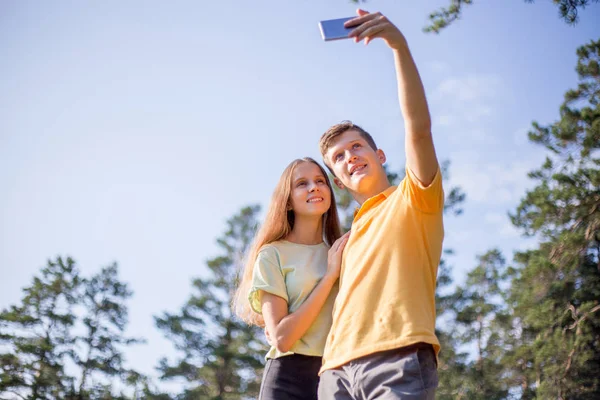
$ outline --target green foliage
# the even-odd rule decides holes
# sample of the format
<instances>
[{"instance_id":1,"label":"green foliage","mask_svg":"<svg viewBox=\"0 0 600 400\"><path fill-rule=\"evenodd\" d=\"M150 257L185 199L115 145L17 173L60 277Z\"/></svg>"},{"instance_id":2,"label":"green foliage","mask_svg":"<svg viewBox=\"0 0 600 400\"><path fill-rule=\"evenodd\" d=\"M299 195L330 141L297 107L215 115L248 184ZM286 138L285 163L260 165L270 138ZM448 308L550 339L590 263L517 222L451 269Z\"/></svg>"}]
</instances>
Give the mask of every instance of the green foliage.
<instances>
[{"instance_id":1,"label":"green foliage","mask_svg":"<svg viewBox=\"0 0 600 400\"><path fill-rule=\"evenodd\" d=\"M577 50L579 61L577 66L580 82L577 89L568 91L560 110L560 120L546 127L534 122L529 138L532 142L545 146L549 153L544 165L529 175L539 184L527 193L511 218L513 223L529 235L536 235L540 240L539 248L517 254L515 260L519 267L514 270L510 300L523 335L519 338L520 348L514 350L531 369L522 372L521 382L526 382L525 389L537 398L590 399L600 397L600 379L597 373L600 369L600 176L598 152L600 148L600 75L598 65L600 58L600 41L593 41ZM513 371L513 376L519 376L518 371Z\"/></svg>"},{"instance_id":2,"label":"green foliage","mask_svg":"<svg viewBox=\"0 0 600 400\"><path fill-rule=\"evenodd\" d=\"M453 23L461 17L465 6L472 5L474 0L451 0L449 6L443 7L429 15L430 24L424 28L424 32L431 32L438 33ZM569 24L577 24L579 11L583 9L592 2L597 3L599 0L552 0L554 4L558 7L560 18ZM534 0L524 0L528 3L532 3Z\"/></svg>"},{"instance_id":3,"label":"green foliage","mask_svg":"<svg viewBox=\"0 0 600 400\"><path fill-rule=\"evenodd\" d=\"M579 85L565 94L558 121L546 126L534 122L529 137L532 142L545 147L549 154L543 164L529 175L537 184L525 194L510 219L516 227L540 241L535 248L515 254L513 265L507 265L499 250L491 250L478 258L478 264L468 273L465 283L452 288L451 267L447 261L453 251L446 249L439 267L436 296L438 322L436 332L443 349L440 357L438 399L600 399L600 136L600 39L577 49ZM139 341L123 335L128 318L126 302L133 294L118 278L116 265L109 266L90 278L82 277L72 258L51 260L24 290L21 302L0 312L0 398L91 400L107 399L186 400L190 399L237 400L256 398L266 350L261 330L246 325L233 316L229 306L242 260L257 227L258 206L244 208L227 222L227 229L217 242L223 253L207 261L209 274L193 281L193 293L177 313L164 313L154 320L179 353L175 360L162 359L158 365L162 379L183 382L182 390L175 394L161 393L146 377L124 367L122 349ZM445 215L461 215L465 194L457 187L446 191ZM349 229L355 205L347 192L337 192L338 204L344 225ZM126 394L116 391L111 384L117 381L131 390ZM391 183L397 184L403 175L387 172ZM448 178L448 163L442 163L443 177Z\"/></svg>"},{"instance_id":4,"label":"green foliage","mask_svg":"<svg viewBox=\"0 0 600 400\"><path fill-rule=\"evenodd\" d=\"M138 339L125 337L124 333L128 319L128 312L125 301L133 295L127 285L119 281L117 264L102 269L99 273L84 281L83 287L79 297L79 305L84 307L84 312L82 320L85 333L77 338L78 350L71 352L71 358L81 371L77 393L78 398L102 398L106 396L115 396L107 384L90 384L90 380L99 381L95 378L99 375L106 377L113 377L128 381L130 385L135 385L140 376L136 371L129 370L124 367L122 348L142 342Z\"/></svg>"},{"instance_id":5,"label":"green foliage","mask_svg":"<svg viewBox=\"0 0 600 400\"><path fill-rule=\"evenodd\" d=\"M72 385L74 379L66 374L64 364L68 353L76 341L71 332L76 320L73 310L77 298L76 291L81 283L74 261L69 258L65 260L59 258L54 262L49 260L46 267L42 269L40 276L34 277L32 285L23 290L24 294L20 305L14 305L0 313L0 343L9 350L0 355L3 367L0 382L0 393L15 393L29 399L48 399L65 398L68 387Z\"/></svg>"},{"instance_id":6,"label":"green foliage","mask_svg":"<svg viewBox=\"0 0 600 400\"><path fill-rule=\"evenodd\" d=\"M111 389L111 378L128 379L132 385L139 373L124 368L122 347L138 342L123 335L127 321L127 308L124 302L132 295L126 284L119 281L116 264L103 269L96 275L89 279L82 277L73 259L59 257L54 261L50 261L24 290L24 295L19 306L14 305L0 313L0 342L3 346L3 351L0 355L0 393L11 394L24 399L75 399L79 400L113 398L124 398ZM71 363L77 368L64 368Z\"/></svg>"},{"instance_id":7,"label":"green foliage","mask_svg":"<svg viewBox=\"0 0 600 400\"><path fill-rule=\"evenodd\" d=\"M172 362L162 358L158 367L164 380L176 379L185 382L185 389L174 398L183 400L194 399L231 400L249 398L258 394L263 363L267 349L263 340L264 335L259 328L248 326L233 315L229 306L235 289L237 285L236 276L243 262L243 257L253 238L257 225L258 206L244 208L227 222L227 231L216 241L224 253L206 262L211 273L206 277L194 279L193 284L194 292L178 313L167 313L155 318L157 326L174 345L181 356ZM165 393L153 398L169 398Z\"/></svg>"},{"instance_id":8,"label":"green foliage","mask_svg":"<svg viewBox=\"0 0 600 400\"><path fill-rule=\"evenodd\" d=\"M439 399L496 399L511 398L534 399L592 399L600 397L600 306L600 177L598 153L600 146L600 77L598 65L600 58L600 41L593 41L578 50L579 60L577 69L581 81L577 89L568 91L560 110L561 120L545 127L535 122L529 137L532 142L545 146L549 153L541 168L529 174L538 184L527 192L511 218L512 222L527 235L535 235L540 241L538 248L515 254L515 266L506 267L502 255L495 249L478 258L480 263L468 273L465 284L456 287L453 293L438 297L438 309L444 313L445 330L438 334L444 348L440 362L440 386L437 394ZM457 353L458 349L469 349L471 354ZM440 267L442 278L445 266L443 262Z\"/></svg>"},{"instance_id":9,"label":"green foliage","mask_svg":"<svg viewBox=\"0 0 600 400\"><path fill-rule=\"evenodd\" d=\"M503 370L502 359L504 351L506 325L509 321L504 313L505 309L501 287L505 273L505 260L499 251L494 249L479 257L479 264L468 273L465 284L456 288L452 297L453 301L452 307L455 313L454 328L461 344L474 344L476 352L473 361L466 361L463 367L464 373L458 378L460 387L457 391L460 397L471 399L505 399L508 394L508 385L503 376Z\"/></svg>"}]
</instances>

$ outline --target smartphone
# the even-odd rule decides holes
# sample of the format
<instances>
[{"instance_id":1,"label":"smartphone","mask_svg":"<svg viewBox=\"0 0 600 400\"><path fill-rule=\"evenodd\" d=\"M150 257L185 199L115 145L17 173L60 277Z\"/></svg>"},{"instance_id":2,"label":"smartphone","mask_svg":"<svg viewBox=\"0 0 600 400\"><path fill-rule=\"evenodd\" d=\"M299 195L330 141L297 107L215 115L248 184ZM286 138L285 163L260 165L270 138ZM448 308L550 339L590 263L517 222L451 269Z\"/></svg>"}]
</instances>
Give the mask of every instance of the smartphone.
<instances>
[{"instance_id":1,"label":"smartphone","mask_svg":"<svg viewBox=\"0 0 600 400\"><path fill-rule=\"evenodd\" d=\"M344 18L320 21L319 26L321 33L321 35L324 41L330 41L344 39L349 39L348 35L356 26L349 28L344 27L344 23L349 20L356 18L357 17L350 17Z\"/></svg>"}]
</instances>

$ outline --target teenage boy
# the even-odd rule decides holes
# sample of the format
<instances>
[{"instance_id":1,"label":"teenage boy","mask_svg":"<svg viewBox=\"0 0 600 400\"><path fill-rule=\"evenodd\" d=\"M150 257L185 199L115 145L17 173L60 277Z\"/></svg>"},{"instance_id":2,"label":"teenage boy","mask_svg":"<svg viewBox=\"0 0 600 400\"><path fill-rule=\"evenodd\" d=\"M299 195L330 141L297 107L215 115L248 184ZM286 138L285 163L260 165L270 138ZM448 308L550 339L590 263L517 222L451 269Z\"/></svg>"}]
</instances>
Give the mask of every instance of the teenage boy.
<instances>
[{"instance_id":1,"label":"teenage boy","mask_svg":"<svg viewBox=\"0 0 600 400\"><path fill-rule=\"evenodd\" d=\"M320 139L320 149L325 163L334 174L336 185L349 191L360 206L355 213L351 235L344 253L339 291L333 311L333 324L326 343L319 388L319 398L324 400L359 399L434 399L437 385L437 356L440 346L435 334L435 287L443 240L443 212L444 196L441 176L431 133L431 120L422 83L403 34L384 15L358 10L358 17L347 22L347 27L356 27L349 35L357 42L383 38L394 54L400 104L405 124L406 178L396 187L390 185L383 167L387 157L366 131L348 121L331 127Z\"/></svg>"}]
</instances>

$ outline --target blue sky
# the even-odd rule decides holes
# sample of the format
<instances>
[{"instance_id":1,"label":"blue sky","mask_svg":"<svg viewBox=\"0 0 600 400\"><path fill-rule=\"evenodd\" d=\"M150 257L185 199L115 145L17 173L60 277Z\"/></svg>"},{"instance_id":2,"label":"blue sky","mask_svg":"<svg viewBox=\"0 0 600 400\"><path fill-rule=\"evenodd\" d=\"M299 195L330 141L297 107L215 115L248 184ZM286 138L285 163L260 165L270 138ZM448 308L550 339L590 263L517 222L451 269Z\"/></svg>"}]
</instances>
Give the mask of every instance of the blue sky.
<instances>
[{"instance_id":1,"label":"blue sky","mask_svg":"<svg viewBox=\"0 0 600 400\"><path fill-rule=\"evenodd\" d=\"M11 0L0 3L0 205L0 308L18 302L23 288L49 257L72 255L87 275L116 260L122 277L135 292L130 304L129 334L149 339L127 354L131 366L151 375L161 356L173 356L173 349L153 324L152 316L165 310L176 311L190 294L191 278L206 273L205 260L219 254L214 239L224 231L224 221L246 204L266 204L282 170L294 157L311 156L320 160L317 143L322 132L333 124L349 118L371 132L387 156L392 170L404 168L403 124L398 104L392 54L381 40L366 46L348 41L322 42L317 25L319 20L353 15L356 6L345 0L278 2L111 1L95 2L36 2ZM457 252L450 260L457 283L475 264L475 256L492 247L500 247L510 261L513 250L532 244L520 237L506 216L531 184L525 174L540 165L545 152L529 144L525 135L533 119L546 124L556 119L564 91L577 85L575 48L599 36L600 5L590 5L574 28L562 23L552 2L479 2L465 10L464 18L439 35L422 33L428 13L447 3L443 0L420 2L370 0L363 8L382 11L405 33L422 76L433 116L433 131L439 158L452 161L450 185L459 185L468 193L464 216L446 218L447 245Z\"/></svg>"}]
</instances>

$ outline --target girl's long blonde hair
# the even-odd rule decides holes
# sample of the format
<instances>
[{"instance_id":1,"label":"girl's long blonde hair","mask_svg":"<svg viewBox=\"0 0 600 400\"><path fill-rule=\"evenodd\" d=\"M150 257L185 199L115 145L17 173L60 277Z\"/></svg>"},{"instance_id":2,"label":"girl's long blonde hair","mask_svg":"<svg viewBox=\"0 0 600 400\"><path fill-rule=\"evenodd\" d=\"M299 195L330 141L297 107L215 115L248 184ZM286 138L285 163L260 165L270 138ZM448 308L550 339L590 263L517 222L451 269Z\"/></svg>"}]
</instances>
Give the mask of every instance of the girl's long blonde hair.
<instances>
[{"instance_id":1,"label":"girl's long blonde hair","mask_svg":"<svg viewBox=\"0 0 600 400\"><path fill-rule=\"evenodd\" d=\"M267 244L286 238L293 229L295 217L293 210L289 210L290 198L293 174L296 167L300 164L306 162L313 163L318 166L325 178L331 194L331 204L329 209L324 215L323 232L324 240L329 247L342 235L335 201L334 191L326 172L320 164L310 157L293 160L285 169L273 193L264 222L256 234L247 255L239 284L232 301L232 310L246 323L263 327L264 323L262 316L251 309L248 297L252 282L254 266L260 249Z\"/></svg>"}]
</instances>

